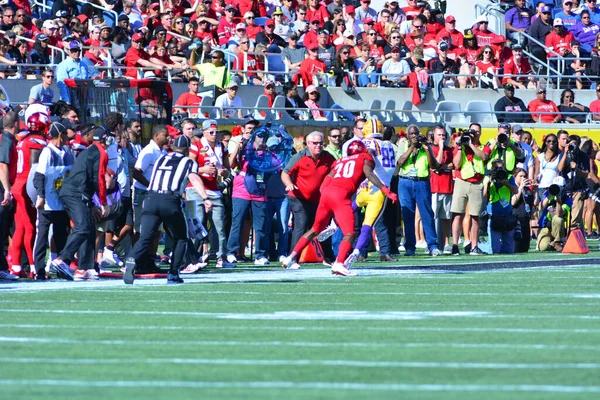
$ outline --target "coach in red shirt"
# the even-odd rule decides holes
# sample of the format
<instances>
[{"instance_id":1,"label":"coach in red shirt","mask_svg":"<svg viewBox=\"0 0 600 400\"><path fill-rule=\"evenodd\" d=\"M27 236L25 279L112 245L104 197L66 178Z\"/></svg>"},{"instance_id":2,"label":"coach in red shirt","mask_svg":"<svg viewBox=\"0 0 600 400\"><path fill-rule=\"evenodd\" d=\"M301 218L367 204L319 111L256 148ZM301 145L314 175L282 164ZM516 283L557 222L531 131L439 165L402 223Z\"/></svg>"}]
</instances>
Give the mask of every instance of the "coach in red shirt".
<instances>
[{"instance_id":1,"label":"coach in red shirt","mask_svg":"<svg viewBox=\"0 0 600 400\"><path fill-rule=\"evenodd\" d=\"M561 121L562 117L556 104L551 100L546 100L546 89L542 88L539 88L536 93L537 93L537 98L532 100L528 105L528 109L531 113L531 117L535 122L552 123L557 123ZM536 114L541 112L548 113L555 113L553 114Z\"/></svg>"},{"instance_id":2,"label":"coach in red shirt","mask_svg":"<svg viewBox=\"0 0 600 400\"><path fill-rule=\"evenodd\" d=\"M294 216L294 224L292 232L291 248L293 248L300 238L313 223L320 198L320 187L325 177L330 171L335 159L332 155L324 150L324 137L321 132L315 131L306 136L307 149L295 154L288 162L281 174L281 178L289 197L290 209Z\"/></svg>"}]
</instances>

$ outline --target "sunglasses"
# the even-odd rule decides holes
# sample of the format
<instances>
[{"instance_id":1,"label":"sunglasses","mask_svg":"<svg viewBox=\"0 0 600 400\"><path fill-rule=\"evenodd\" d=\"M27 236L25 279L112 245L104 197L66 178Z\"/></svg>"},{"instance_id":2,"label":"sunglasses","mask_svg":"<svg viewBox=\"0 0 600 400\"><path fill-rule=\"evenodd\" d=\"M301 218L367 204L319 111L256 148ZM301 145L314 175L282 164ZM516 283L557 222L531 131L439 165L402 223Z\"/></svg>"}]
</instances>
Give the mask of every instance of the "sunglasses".
<instances>
[{"instance_id":1,"label":"sunglasses","mask_svg":"<svg viewBox=\"0 0 600 400\"><path fill-rule=\"evenodd\" d=\"M538 91L537 94L544 94L548 93L544 90L542 91Z\"/></svg>"},{"instance_id":2,"label":"sunglasses","mask_svg":"<svg viewBox=\"0 0 600 400\"><path fill-rule=\"evenodd\" d=\"M43 77L48 78L54 78L54 75L46 75Z\"/></svg>"},{"instance_id":3,"label":"sunglasses","mask_svg":"<svg viewBox=\"0 0 600 400\"><path fill-rule=\"evenodd\" d=\"M346 55L350 54L349 53L348 51L343 51L345 52L341 52L341 54Z\"/></svg>"},{"instance_id":4,"label":"sunglasses","mask_svg":"<svg viewBox=\"0 0 600 400\"><path fill-rule=\"evenodd\" d=\"M330 135L330 139L331 138L337 139L341 137L340 135Z\"/></svg>"},{"instance_id":5,"label":"sunglasses","mask_svg":"<svg viewBox=\"0 0 600 400\"><path fill-rule=\"evenodd\" d=\"M498 128L509 129L511 128L511 125L509 124L500 124L499 123Z\"/></svg>"},{"instance_id":6,"label":"sunglasses","mask_svg":"<svg viewBox=\"0 0 600 400\"><path fill-rule=\"evenodd\" d=\"M252 20L256 18L254 17L248 17L245 19L251 19Z\"/></svg>"},{"instance_id":7,"label":"sunglasses","mask_svg":"<svg viewBox=\"0 0 600 400\"><path fill-rule=\"evenodd\" d=\"M483 54L491 54L491 51L484 51Z\"/></svg>"},{"instance_id":8,"label":"sunglasses","mask_svg":"<svg viewBox=\"0 0 600 400\"><path fill-rule=\"evenodd\" d=\"M221 57L217 56L211 56L211 59L221 59Z\"/></svg>"},{"instance_id":9,"label":"sunglasses","mask_svg":"<svg viewBox=\"0 0 600 400\"><path fill-rule=\"evenodd\" d=\"M398 39L401 37L399 36L392 36L391 39Z\"/></svg>"},{"instance_id":10,"label":"sunglasses","mask_svg":"<svg viewBox=\"0 0 600 400\"><path fill-rule=\"evenodd\" d=\"M370 33L367 35L372 36L376 36L376 33Z\"/></svg>"},{"instance_id":11,"label":"sunglasses","mask_svg":"<svg viewBox=\"0 0 600 400\"><path fill-rule=\"evenodd\" d=\"M240 44L247 44L250 42L248 41L242 41L244 42L240 42Z\"/></svg>"},{"instance_id":12,"label":"sunglasses","mask_svg":"<svg viewBox=\"0 0 600 400\"><path fill-rule=\"evenodd\" d=\"M315 91L310 93L308 94L310 95L315 95L319 92Z\"/></svg>"},{"instance_id":13,"label":"sunglasses","mask_svg":"<svg viewBox=\"0 0 600 400\"><path fill-rule=\"evenodd\" d=\"M213 135L217 135L218 131L210 130L212 131L206 131L207 134Z\"/></svg>"},{"instance_id":14,"label":"sunglasses","mask_svg":"<svg viewBox=\"0 0 600 400\"><path fill-rule=\"evenodd\" d=\"M547 140L544 142L549 143L557 143L557 141L555 140Z\"/></svg>"},{"instance_id":15,"label":"sunglasses","mask_svg":"<svg viewBox=\"0 0 600 400\"><path fill-rule=\"evenodd\" d=\"M316 146L323 146L323 142L321 141L317 142L308 142Z\"/></svg>"},{"instance_id":16,"label":"sunglasses","mask_svg":"<svg viewBox=\"0 0 600 400\"><path fill-rule=\"evenodd\" d=\"M179 21L174 22L177 24L182 24L185 22L181 20Z\"/></svg>"}]
</instances>

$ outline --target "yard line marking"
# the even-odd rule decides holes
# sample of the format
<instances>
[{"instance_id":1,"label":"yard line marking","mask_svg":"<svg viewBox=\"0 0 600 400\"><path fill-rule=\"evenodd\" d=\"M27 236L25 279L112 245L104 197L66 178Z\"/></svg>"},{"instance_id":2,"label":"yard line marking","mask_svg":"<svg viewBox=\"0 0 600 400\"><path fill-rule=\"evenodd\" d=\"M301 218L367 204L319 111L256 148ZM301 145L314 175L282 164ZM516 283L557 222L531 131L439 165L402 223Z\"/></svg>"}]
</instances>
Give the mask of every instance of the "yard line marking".
<instances>
[{"instance_id":1,"label":"yard line marking","mask_svg":"<svg viewBox=\"0 0 600 400\"><path fill-rule=\"evenodd\" d=\"M64 364L69 365L124 364L178 364L201 365L225 365L248 366L323 366L369 368L411 368L434 369L515 369L530 370L581 369L600 369L600 363L493 363L471 362L428 362L376 361L348 360L311 360L305 359L293 360L243 359L181 358L118 358L114 359L94 358L87 359L73 358L0 358L0 363L15 364Z\"/></svg>"},{"instance_id":2,"label":"yard line marking","mask_svg":"<svg viewBox=\"0 0 600 400\"><path fill-rule=\"evenodd\" d=\"M482 343L477 344L471 343L440 343L412 342L402 343L342 342L283 341L221 341L196 340L192 341L178 341L177 344L181 346L222 346L277 347L313 347L322 348L326 347L375 348L388 348L392 347L403 348L443 348L466 349L511 349L534 350L570 350L600 351L600 346L531 344ZM146 346L166 346L166 341L136 340L99 340L56 338L35 338L0 336L0 342L11 343L46 344L85 345L104 345L113 346L118 345L131 346L135 345Z\"/></svg>"},{"instance_id":3,"label":"yard line marking","mask_svg":"<svg viewBox=\"0 0 600 400\"><path fill-rule=\"evenodd\" d=\"M208 381L115 381L81 380L31 379L0 379L0 385L23 386L87 387L130 388L198 388L231 389L300 389L379 391L417 392L531 392L560 393L600 393L600 386L550 385L526 385L478 384L392 384L340 382L303 382L281 381L228 382Z\"/></svg>"},{"instance_id":4,"label":"yard line marking","mask_svg":"<svg viewBox=\"0 0 600 400\"><path fill-rule=\"evenodd\" d=\"M0 324L0 329L4 328L15 329L41 329L96 330L153 330L210 331L235 330L264 331L356 331L357 327L324 327L320 326L316 327L302 326L279 326L267 325L255 327L242 325L238 326L233 325L215 326L171 326L167 325L141 326L134 325L130 326L94 325L60 325L38 324ZM556 329L534 328L490 328L468 327L455 328L439 327L403 327L399 326L389 327L370 327L360 327L360 330L377 332L400 331L409 331L420 332L424 331L439 332L476 332L487 333L491 332L525 334L544 334L553 333L562 334L566 333L573 334L600 334L600 329Z\"/></svg>"}]
</instances>

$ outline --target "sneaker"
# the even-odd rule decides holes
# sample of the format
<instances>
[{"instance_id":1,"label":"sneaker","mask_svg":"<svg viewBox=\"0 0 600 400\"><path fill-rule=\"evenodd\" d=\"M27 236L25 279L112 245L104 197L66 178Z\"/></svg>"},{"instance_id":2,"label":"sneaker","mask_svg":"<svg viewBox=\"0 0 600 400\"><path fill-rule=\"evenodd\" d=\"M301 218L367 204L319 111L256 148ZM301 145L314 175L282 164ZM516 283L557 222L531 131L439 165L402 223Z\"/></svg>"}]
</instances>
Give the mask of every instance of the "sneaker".
<instances>
[{"instance_id":1,"label":"sneaker","mask_svg":"<svg viewBox=\"0 0 600 400\"><path fill-rule=\"evenodd\" d=\"M27 278L27 274L25 270L19 265L14 265L9 268L10 275L11 274L17 276L20 278Z\"/></svg>"},{"instance_id":2,"label":"sneaker","mask_svg":"<svg viewBox=\"0 0 600 400\"><path fill-rule=\"evenodd\" d=\"M6 270L0 270L0 280L18 280L19 278L19 277L10 273Z\"/></svg>"},{"instance_id":3,"label":"sneaker","mask_svg":"<svg viewBox=\"0 0 600 400\"><path fill-rule=\"evenodd\" d=\"M260 257L254 261L254 265L258 265L262 266L269 265L270 263L268 259L264 257Z\"/></svg>"},{"instance_id":4,"label":"sneaker","mask_svg":"<svg viewBox=\"0 0 600 400\"><path fill-rule=\"evenodd\" d=\"M334 234L337 228L338 227L329 226L317 236L317 240L320 242L322 242L326 240Z\"/></svg>"},{"instance_id":5,"label":"sneaker","mask_svg":"<svg viewBox=\"0 0 600 400\"><path fill-rule=\"evenodd\" d=\"M102 263L103 261L109 263L108 265L115 265L120 267L124 265L123 261L121 260L117 254L111 251L109 251L105 249L103 255L101 262Z\"/></svg>"},{"instance_id":6,"label":"sneaker","mask_svg":"<svg viewBox=\"0 0 600 400\"><path fill-rule=\"evenodd\" d=\"M285 259L286 257L284 255L280 255L282 256L279 256L279 263L282 263Z\"/></svg>"},{"instance_id":7,"label":"sneaker","mask_svg":"<svg viewBox=\"0 0 600 400\"><path fill-rule=\"evenodd\" d=\"M594 232L593 233L587 236L587 240L600 240L600 235L598 233Z\"/></svg>"},{"instance_id":8,"label":"sneaker","mask_svg":"<svg viewBox=\"0 0 600 400\"><path fill-rule=\"evenodd\" d=\"M52 267L58 278L64 279L72 281L74 280L74 277L70 270L69 266L59 258L57 258L51 263Z\"/></svg>"},{"instance_id":9,"label":"sneaker","mask_svg":"<svg viewBox=\"0 0 600 400\"><path fill-rule=\"evenodd\" d=\"M344 264L337 262L335 262L332 266L332 267L331 271L333 275L348 276L354 276L358 275L356 273L349 270Z\"/></svg>"},{"instance_id":10,"label":"sneaker","mask_svg":"<svg viewBox=\"0 0 600 400\"><path fill-rule=\"evenodd\" d=\"M130 257L126 259L125 265L125 269L123 277L125 285L126 284L133 284L135 277L134 273L135 271L136 263L134 257Z\"/></svg>"},{"instance_id":11,"label":"sneaker","mask_svg":"<svg viewBox=\"0 0 600 400\"><path fill-rule=\"evenodd\" d=\"M216 263L215 267L218 268L223 268L223 260L222 258L218 258L216 262Z\"/></svg>"},{"instance_id":12,"label":"sneaker","mask_svg":"<svg viewBox=\"0 0 600 400\"><path fill-rule=\"evenodd\" d=\"M231 254L229 255L227 255L226 260L227 258L227 262L232 263L237 263L238 261L235 255Z\"/></svg>"},{"instance_id":13,"label":"sneaker","mask_svg":"<svg viewBox=\"0 0 600 400\"><path fill-rule=\"evenodd\" d=\"M402 244L400 244L398 248L399 253L401 253L405 251L406 251L405 246Z\"/></svg>"},{"instance_id":14,"label":"sneaker","mask_svg":"<svg viewBox=\"0 0 600 400\"><path fill-rule=\"evenodd\" d=\"M301 268L299 264L292 258L290 257L286 257L282 263L283 268L288 269L296 270Z\"/></svg>"},{"instance_id":15,"label":"sneaker","mask_svg":"<svg viewBox=\"0 0 600 400\"><path fill-rule=\"evenodd\" d=\"M34 279L37 281L44 281L49 279L49 278L46 274L46 273L45 269L41 269L34 274L36 275L32 278L30 279Z\"/></svg>"},{"instance_id":16,"label":"sneaker","mask_svg":"<svg viewBox=\"0 0 600 400\"><path fill-rule=\"evenodd\" d=\"M471 250L469 254L473 256L483 255L487 253L485 253L479 249L480 248L476 246Z\"/></svg>"},{"instance_id":17,"label":"sneaker","mask_svg":"<svg viewBox=\"0 0 600 400\"><path fill-rule=\"evenodd\" d=\"M465 241L464 247L465 253L466 254L470 254L470 253L472 250L472 246L470 241Z\"/></svg>"},{"instance_id":18,"label":"sneaker","mask_svg":"<svg viewBox=\"0 0 600 400\"><path fill-rule=\"evenodd\" d=\"M197 272L200 268L201 263L194 264L192 263L190 264L188 264L185 268L180 271L181 274L192 274Z\"/></svg>"},{"instance_id":19,"label":"sneaker","mask_svg":"<svg viewBox=\"0 0 600 400\"><path fill-rule=\"evenodd\" d=\"M404 254L405 257L410 257L415 256L415 251L413 250L406 250Z\"/></svg>"},{"instance_id":20,"label":"sneaker","mask_svg":"<svg viewBox=\"0 0 600 400\"><path fill-rule=\"evenodd\" d=\"M184 281L180 276L169 273L168 275L167 284L183 284L184 282Z\"/></svg>"},{"instance_id":21,"label":"sneaker","mask_svg":"<svg viewBox=\"0 0 600 400\"><path fill-rule=\"evenodd\" d=\"M460 254L459 248L458 245L452 245L452 249L451 254L454 256L459 256Z\"/></svg>"},{"instance_id":22,"label":"sneaker","mask_svg":"<svg viewBox=\"0 0 600 400\"><path fill-rule=\"evenodd\" d=\"M221 262L219 265L218 261L216 267L219 268L234 268L238 265L234 262L230 262L225 260L221 260Z\"/></svg>"},{"instance_id":23,"label":"sneaker","mask_svg":"<svg viewBox=\"0 0 600 400\"><path fill-rule=\"evenodd\" d=\"M343 264L348 268L358 259L359 253L358 251L353 251L347 258L344 262Z\"/></svg>"},{"instance_id":24,"label":"sneaker","mask_svg":"<svg viewBox=\"0 0 600 400\"><path fill-rule=\"evenodd\" d=\"M423 248L423 249L427 248L427 244L426 241L419 241L417 242L415 247L418 248Z\"/></svg>"},{"instance_id":25,"label":"sneaker","mask_svg":"<svg viewBox=\"0 0 600 400\"><path fill-rule=\"evenodd\" d=\"M446 245L443 250L443 254L452 254L453 246L451 245Z\"/></svg>"},{"instance_id":26,"label":"sneaker","mask_svg":"<svg viewBox=\"0 0 600 400\"><path fill-rule=\"evenodd\" d=\"M89 280L99 280L99 276L96 270L94 269L90 269L86 270L77 270L74 275L74 280L76 281Z\"/></svg>"},{"instance_id":27,"label":"sneaker","mask_svg":"<svg viewBox=\"0 0 600 400\"><path fill-rule=\"evenodd\" d=\"M437 248L435 248L429 252L430 256L435 257L440 256L442 254L440 250Z\"/></svg>"}]
</instances>

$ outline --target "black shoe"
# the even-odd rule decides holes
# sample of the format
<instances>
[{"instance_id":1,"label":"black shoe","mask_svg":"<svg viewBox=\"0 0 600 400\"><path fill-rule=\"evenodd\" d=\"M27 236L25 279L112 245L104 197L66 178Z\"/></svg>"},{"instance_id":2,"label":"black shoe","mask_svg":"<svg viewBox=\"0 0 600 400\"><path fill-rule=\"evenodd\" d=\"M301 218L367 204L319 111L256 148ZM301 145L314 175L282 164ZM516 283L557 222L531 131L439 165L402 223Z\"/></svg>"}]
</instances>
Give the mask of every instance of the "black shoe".
<instances>
[{"instance_id":1,"label":"black shoe","mask_svg":"<svg viewBox=\"0 0 600 400\"><path fill-rule=\"evenodd\" d=\"M470 254L472 250L472 246L471 243L470 243L465 246L464 245L465 254Z\"/></svg>"},{"instance_id":2,"label":"black shoe","mask_svg":"<svg viewBox=\"0 0 600 400\"><path fill-rule=\"evenodd\" d=\"M459 256L460 254L459 248L458 245L454 245L452 246L452 250L451 254L454 256Z\"/></svg>"},{"instance_id":3,"label":"black shoe","mask_svg":"<svg viewBox=\"0 0 600 400\"><path fill-rule=\"evenodd\" d=\"M124 283L127 284L133 284L135 277L134 272L135 274L135 270L136 264L135 259L129 256L126 260L125 265L126 269L124 275L123 274Z\"/></svg>"},{"instance_id":4,"label":"black shoe","mask_svg":"<svg viewBox=\"0 0 600 400\"><path fill-rule=\"evenodd\" d=\"M41 269L36 272L35 277L34 279L37 281L44 281L48 280L48 278L46 274L45 268L43 269Z\"/></svg>"},{"instance_id":5,"label":"black shoe","mask_svg":"<svg viewBox=\"0 0 600 400\"><path fill-rule=\"evenodd\" d=\"M487 254L482 251L476 246L477 247L473 248L469 254L473 256L475 256Z\"/></svg>"},{"instance_id":6,"label":"black shoe","mask_svg":"<svg viewBox=\"0 0 600 400\"><path fill-rule=\"evenodd\" d=\"M398 261L395 258L388 254L380 256L380 261L383 262L393 262Z\"/></svg>"},{"instance_id":7,"label":"black shoe","mask_svg":"<svg viewBox=\"0 0 600 400\"><path fill-rule=\"evenodd\" d=\"M184 281L180 276L169 273L168 275L167 284L183 284L184 282Z\"/></svg>"}]
</instances>

